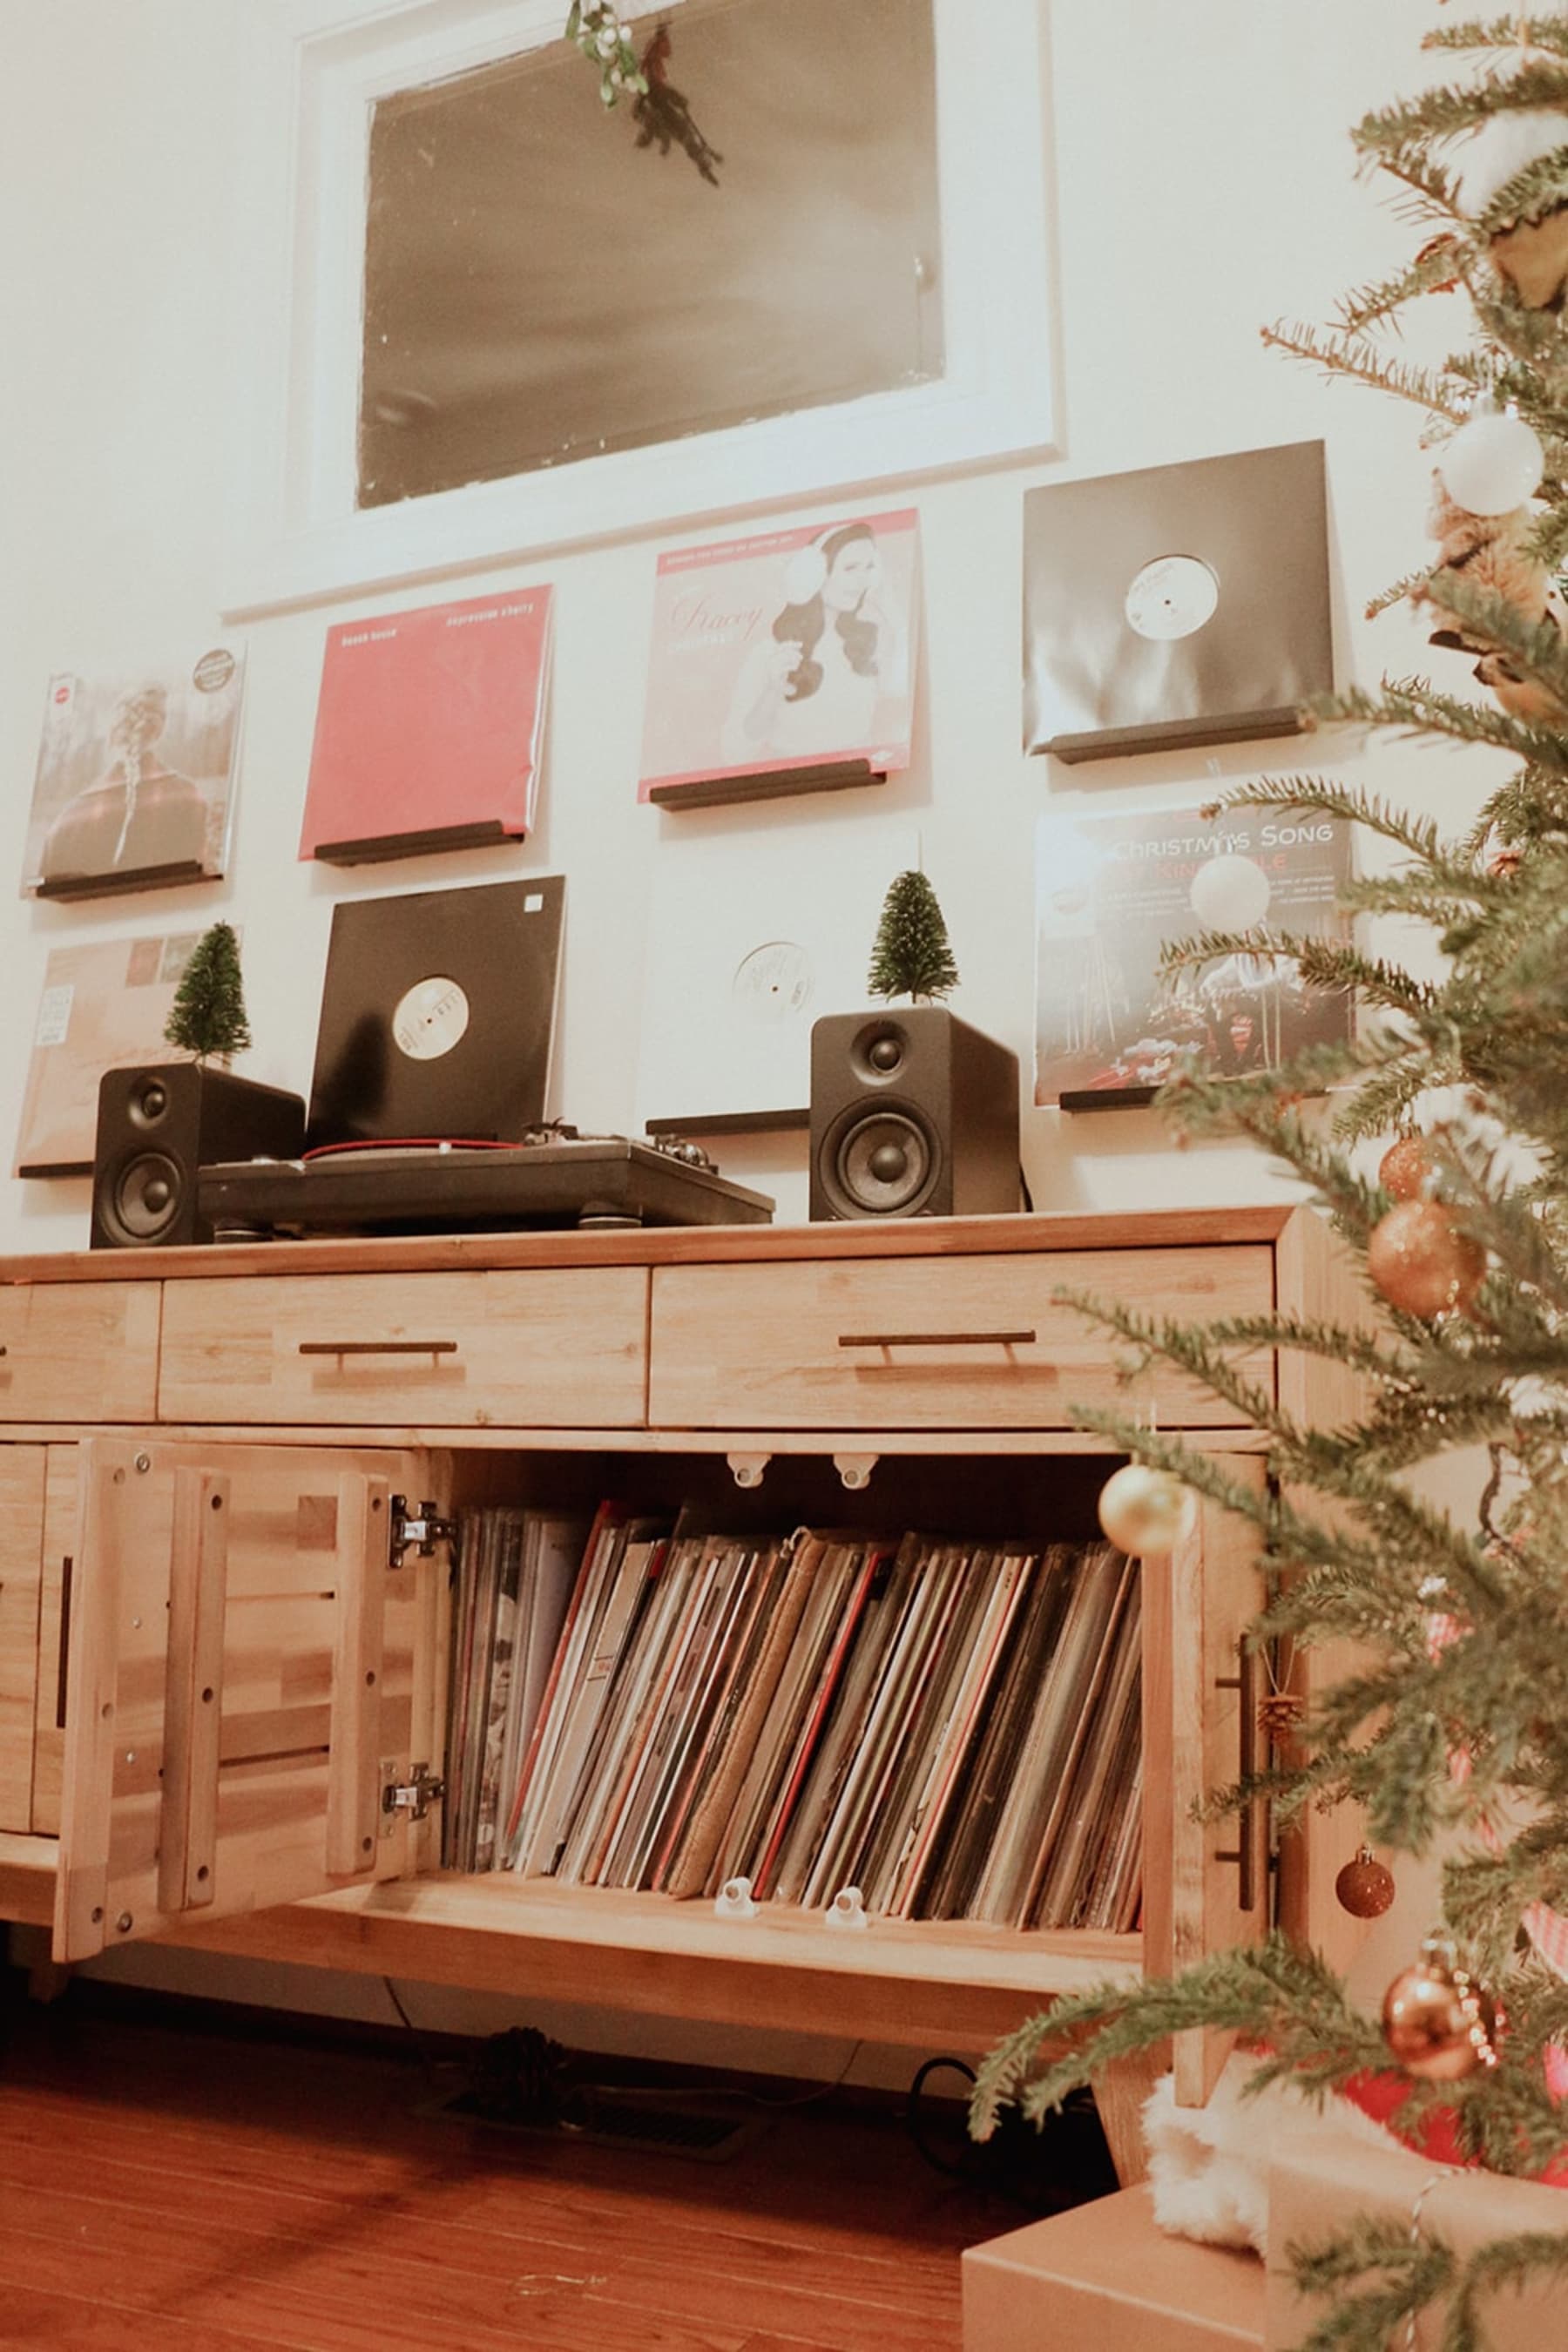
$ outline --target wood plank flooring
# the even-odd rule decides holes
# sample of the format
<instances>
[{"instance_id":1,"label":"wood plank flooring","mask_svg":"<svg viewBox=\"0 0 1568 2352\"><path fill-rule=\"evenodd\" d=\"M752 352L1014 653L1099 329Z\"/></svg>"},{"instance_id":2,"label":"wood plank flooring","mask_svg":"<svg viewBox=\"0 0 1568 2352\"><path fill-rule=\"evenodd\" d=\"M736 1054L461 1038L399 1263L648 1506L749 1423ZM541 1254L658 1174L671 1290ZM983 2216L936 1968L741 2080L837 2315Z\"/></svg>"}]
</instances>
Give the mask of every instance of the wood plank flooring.
<instances>
[{"instance_id":1,"label":"wood plank flooring","mask_svg":"<svg viewBox=\"0 0 1568 2352\"><path fill-rule=\"evenodd\" d=\"M959 2352L961 2247L1016 2225L1017 2209L940 2176L920 2158L898 2118L824 2105L779 2112L731 2162L713 2164L466 2126L419 2113L445 2084L395 2055L222 2036L72 2011L23 2010L0 2056L0 2341L89 2352L238 2352L262 2347L309 2352Z\"/></svg>"}]
</instances>

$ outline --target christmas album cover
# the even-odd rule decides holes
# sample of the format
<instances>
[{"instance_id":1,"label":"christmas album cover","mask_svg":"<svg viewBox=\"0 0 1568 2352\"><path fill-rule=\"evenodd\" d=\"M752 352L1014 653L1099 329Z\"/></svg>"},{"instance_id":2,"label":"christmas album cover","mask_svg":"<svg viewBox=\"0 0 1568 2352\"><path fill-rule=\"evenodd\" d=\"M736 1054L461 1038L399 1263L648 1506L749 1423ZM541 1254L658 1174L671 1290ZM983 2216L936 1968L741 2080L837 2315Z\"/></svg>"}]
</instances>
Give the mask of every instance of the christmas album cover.
<instances>
[{"instance_id":1,"label":"christmas album cover","mask_svg":"<svg viewBox=\"0 0 1568 2352\"><path fill-rule=\"evenodd\" d=\"M1036 488L1025 495L1024 749L1073 762L1143 751L1278 736L1299 730L1300 706L1333 688L1324 450L1318 441Z\"/></svg>"},{"instance_id":2,"label":"christmas album cover","mask_svg":"<svg viewBox=\"0 0 1568 2352\"><path fill-rule=\"evenodd\" d=\"M545 584L338 625L327 633L299 857L355 864L524 836L534 824L552 632L552 591Z\"/></svg>"},{"instance_id":3,"label":"christmas album cover","mask_svg":"<svg viewBox=\"0 0 1568 2352\"><path fill-rule=\"evenodd\" d=\"M95 1156L100 1082L105 1071L174 1057L163 1034L185 964L202 934L193 932L92 942L52 950L47 959L21 1109L13 1172L17 1177L46 1177L91 1173Z\"/></svg>"},{"instance_id":4,"label":"christmas album cover","mask_svg":"<svg viewBox=\"0 0 1568 2352\"><path fill-rule=\"evenodd\" d=\"M230 836L244 670L242 651L216 645L184 662L104 678L62 670L49 678L25 852L22 895L74 898L221 877L226 870Z\"/></svg>"},{"instance_id":5,"label":"christmas album cover","mask_svg":"<svg viewBox=\"0 0 1568 2352\"><path fill-rule=\"evenodd\" d=\"M1300 936L1350 937L1350 919L1335 903L1351 874L1350 829L1333 818L1239 809L1212 820L1188 806L1092 814L1051 812L1038 820L1036 848L1037 989L1035 1103L1047 1106L1078 1092L1105 1095L1162 1084L1189 1055L1211 1074L1230 1076L1277 1066L1308 1046L1349 1036L1352 1013L1344 993L1309 989L1295 964L1239 953L1163 979L1158 966L1166 945L1208 931L1239 932L1259 925Z\"/></svg>"},{"instance_id":6,"label":"christmas album cover","mask_svg":"<svg viewBox=\"0 0 1568 2352\"><path fill-rule=\"evenodd\" d=\"M665 553L658 559L639 788L640 801L675 805L763 796L770 789L823 789L877 781L909 765L917 634L918 515L912 509L823 524L812 524Z\"/></svg>"}]
</instances>

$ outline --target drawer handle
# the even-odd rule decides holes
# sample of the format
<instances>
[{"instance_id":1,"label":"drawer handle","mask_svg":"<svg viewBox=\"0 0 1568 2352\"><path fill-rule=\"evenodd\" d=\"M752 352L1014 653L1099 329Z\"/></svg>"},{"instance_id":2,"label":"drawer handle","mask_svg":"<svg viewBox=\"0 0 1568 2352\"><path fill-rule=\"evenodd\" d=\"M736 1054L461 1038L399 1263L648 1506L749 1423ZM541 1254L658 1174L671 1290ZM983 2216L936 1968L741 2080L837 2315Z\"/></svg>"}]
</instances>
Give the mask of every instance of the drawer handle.
<instances>
[{"instance_id":1,"label":"drawer handle","mask_svg":"<svg viewBox=\"0 0 1568 2352\"><path fill-rule=\"evenodd\" d=\"M837 1344L841 1348L866 1348L1026 1345L1035 1343L1037 1335L1034 1329L938 1332L934 1333L905 1332L839 1335Z\"/></svg>"},{"instance_id":2,"label":"drawer handle","mask_svg":"<svg viewBox=\"0 0 1568 2352\"><path fill-rule=\"evenodd\" d=\"M299 1351L301 1356L337 1356L384 1354L411 1355L439 1355L458 1353L458 1343L454 1340L422 1340L299 1342Z\"/></svg>"}]
</instances>

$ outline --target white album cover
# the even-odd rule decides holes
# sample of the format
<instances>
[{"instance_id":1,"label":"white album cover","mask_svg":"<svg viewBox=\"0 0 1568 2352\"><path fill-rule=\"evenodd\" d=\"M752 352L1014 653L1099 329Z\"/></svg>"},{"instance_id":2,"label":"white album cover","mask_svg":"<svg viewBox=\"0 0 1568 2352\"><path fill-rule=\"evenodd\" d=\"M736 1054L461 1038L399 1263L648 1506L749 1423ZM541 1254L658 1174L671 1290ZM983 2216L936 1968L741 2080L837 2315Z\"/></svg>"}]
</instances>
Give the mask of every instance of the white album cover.
<instances>
[{"instance_id":1,"label":"white album cover","mask_svg":"<svg viewBox=\"0 0 1568 2352\"><path fill-rule=\"evenodd\" d=\"M839 826L770 832L738 881L736 843L730 832L668 844L656 857L637 1080L638 1125L668 1120L700 1133L704 1118L804 1118L810 1102L810 1032L817 1017L868 1006L868 973L883 901L895 877L921 862L918 831L881 825L860 832Z\"/></svg>"}]
</instances>

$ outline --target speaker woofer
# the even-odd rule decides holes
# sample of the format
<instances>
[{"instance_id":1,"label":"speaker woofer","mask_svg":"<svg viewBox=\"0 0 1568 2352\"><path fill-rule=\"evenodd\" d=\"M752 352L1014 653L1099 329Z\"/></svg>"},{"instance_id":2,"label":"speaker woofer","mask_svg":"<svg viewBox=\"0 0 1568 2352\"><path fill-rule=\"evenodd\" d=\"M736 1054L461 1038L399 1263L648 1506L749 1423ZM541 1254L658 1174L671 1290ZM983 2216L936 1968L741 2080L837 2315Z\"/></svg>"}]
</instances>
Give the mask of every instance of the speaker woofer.
<instances>
[{"instance_id":1,"label":"speaker woofer","mask_svg":"<svg viewBox=\"0 0 1568 2352\"><path fill-rule=\"evenodd\" d=\"M179 1220L184 1202L185 1175L177 1162L162 1151L145 1151L108 1172L109 1181L100 1187L100 1215L113 1236L128 1244L155 1243Z\"/></svg>"},{"instance_id":2,"label":"speaker woofer","mask_svg":"<svg viewBox=\"0 0 1568 2352\"><path fill-rule=\"evenodd\" d=\"M834 1124L821 1164L825 1186L837 1214L855 1216L915 1213L931 1191L941 1164L938 1140L925 1119L911 1110L879 1103L874 1107L853 1106Z\"/></svg>"}]
</instances>

